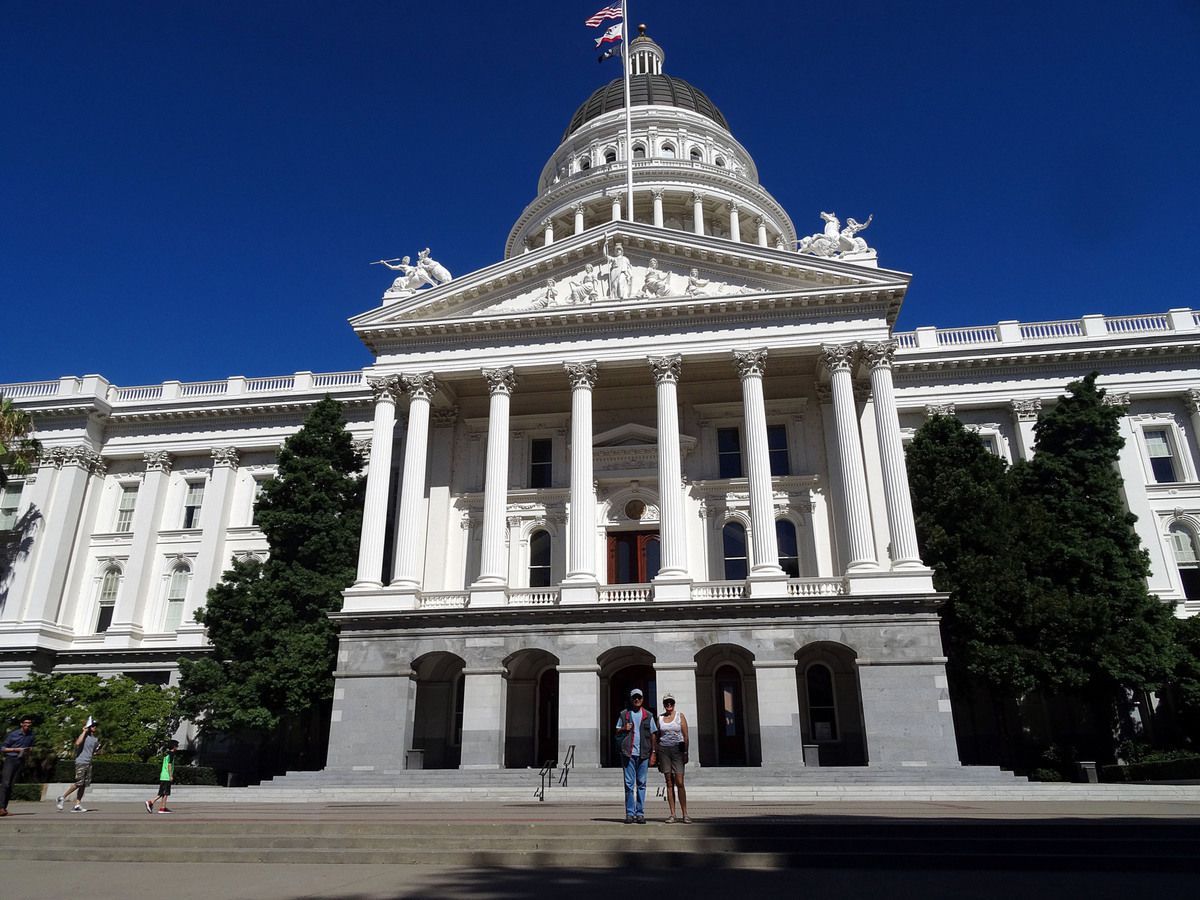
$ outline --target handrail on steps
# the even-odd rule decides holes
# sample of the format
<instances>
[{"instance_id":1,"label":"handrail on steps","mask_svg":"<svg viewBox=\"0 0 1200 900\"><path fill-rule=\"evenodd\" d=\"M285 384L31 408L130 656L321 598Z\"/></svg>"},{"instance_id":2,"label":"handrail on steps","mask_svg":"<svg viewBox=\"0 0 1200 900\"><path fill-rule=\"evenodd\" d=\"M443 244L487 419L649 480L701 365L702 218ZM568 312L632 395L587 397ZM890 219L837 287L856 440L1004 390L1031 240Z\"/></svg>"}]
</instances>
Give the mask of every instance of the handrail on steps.
<instances>
[{"instance_id":1,"label":"handrail on steps","mask_svg":"<svg viewBox=\"0 0 1200 900\"><path fill-rule=\"evenodd\" d=\"M539 773L540 783L534 794L540 802L544 802L546 789L549 786L553 786L555 780L554 771L556 761L552 759L546 761ZM561 773L557 778L558 784L563 787L568 786L569 772L574 765L575 745L571 744L567 749L561 768Z\"/></svg>"}]
</instances>

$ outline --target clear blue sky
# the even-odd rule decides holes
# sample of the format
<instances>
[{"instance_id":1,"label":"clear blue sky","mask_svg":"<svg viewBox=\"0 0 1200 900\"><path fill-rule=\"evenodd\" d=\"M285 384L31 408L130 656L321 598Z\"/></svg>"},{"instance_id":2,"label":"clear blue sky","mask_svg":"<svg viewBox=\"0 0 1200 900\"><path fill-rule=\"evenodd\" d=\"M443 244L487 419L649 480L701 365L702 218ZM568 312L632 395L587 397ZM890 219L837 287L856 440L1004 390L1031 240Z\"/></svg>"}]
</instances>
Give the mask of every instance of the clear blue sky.
<instances>
[{"instance_id":1,"label":"clear blue sky","mask_svg":"<svg viewBox=\"0 0 1200 900\"><path fill-rule=\"evenodd\" d=\"M519 4L185 0L146 2L0 2L0 382L98 372L123 385L361 367L371 359L344 320L375 305L390 276L367 262L427 247L457 275L494 262L575 107L596 87L619 73L618 63L597 64L584 19L605 0L531 0ZM631 14L666 48L666 70L708 92L757 162L763 183L788 210L802 233L818 230L820 208L874 221L868 234L884 266L915 273L899 328L1158 311L1200 303L1193 272L1200 253L1200 6L1195 0L996 2L712 2L705 0L633 0Z\"/></svg>"}]
</instances>

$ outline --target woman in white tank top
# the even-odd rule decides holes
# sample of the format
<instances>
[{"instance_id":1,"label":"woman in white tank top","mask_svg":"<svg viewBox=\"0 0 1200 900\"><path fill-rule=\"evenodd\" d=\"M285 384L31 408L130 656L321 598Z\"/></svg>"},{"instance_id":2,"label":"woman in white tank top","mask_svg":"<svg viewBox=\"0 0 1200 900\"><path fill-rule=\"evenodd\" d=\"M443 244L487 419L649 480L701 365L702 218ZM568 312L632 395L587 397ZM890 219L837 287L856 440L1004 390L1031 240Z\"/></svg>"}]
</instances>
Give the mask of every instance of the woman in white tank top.
<instances>
[{"instance_id":1,"label":"woman in white tank top","mask_svg":"<svg viewBox=\"0 0 1200 900\"><path fill-rule=\"evenodd\" d=\"M689 731L686 717L676 709L675 699L670 692L666 692L660 697L664 710L658 721L658 765L665 778L667 798L670 812L667 823L679 821L691 823L687 813L686 794L684 784L684 769L688 756ZM681 819L676 819L676 790L678 794Z\"/></svg>"}]
</instances>

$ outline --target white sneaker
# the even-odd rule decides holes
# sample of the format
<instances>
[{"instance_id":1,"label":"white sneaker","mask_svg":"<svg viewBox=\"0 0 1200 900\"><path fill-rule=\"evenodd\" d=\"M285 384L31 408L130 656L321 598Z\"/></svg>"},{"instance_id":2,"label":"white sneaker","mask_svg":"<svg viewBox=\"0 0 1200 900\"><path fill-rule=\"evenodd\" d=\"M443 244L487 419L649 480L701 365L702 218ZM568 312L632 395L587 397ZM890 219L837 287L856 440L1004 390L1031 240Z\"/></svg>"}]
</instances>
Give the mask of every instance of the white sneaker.
<instances>
[{"instance_id":1,"label":"white sneaker","mask_svg":"<svg viewBox=\"0 0 1200 900\"><path fill-rule=\"evenodd\" d=\"M56 800L56 806L58 811L62 811L64 808L64 804L65 798L62 796L58 796Z\"/></svg>"},{"instance_id":2,"label":"white sneaker","mask_svg":"<svg viewBox=\"0 0 1200 900\"><path fill-rule=\"evenodd\" d=\"M73 812L87 812L88 810L80 805L78 804L73 807Z\"/></svg>"}]
</instances>

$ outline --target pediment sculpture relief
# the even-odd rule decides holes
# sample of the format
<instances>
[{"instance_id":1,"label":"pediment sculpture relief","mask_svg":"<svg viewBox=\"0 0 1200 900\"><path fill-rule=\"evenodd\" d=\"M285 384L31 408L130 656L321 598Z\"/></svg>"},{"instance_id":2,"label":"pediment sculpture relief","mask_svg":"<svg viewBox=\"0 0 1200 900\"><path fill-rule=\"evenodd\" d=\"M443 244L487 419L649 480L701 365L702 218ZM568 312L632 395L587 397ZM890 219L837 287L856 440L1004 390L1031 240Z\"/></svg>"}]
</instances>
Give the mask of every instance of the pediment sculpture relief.
<instances>
[{"instance_id":1,"label":"pediment sculpture relief","mask_svg":"<svg viewBox=\"0 0 1200 900\"><path fill-rule=\"evenodd\" d=\"M452 280L452 275L446 267L430 257L430 248L426 248L418 253L416 265L410 265L410 256L405 256L399 259L379 260L372 263L382 265L401 274L383 295L384 305L405 297L410 296L422 287L442 285Z\"/></svg>"},{"instance_id":2,"label":"pediment sculpture relief","mask_svg":"<svg viewBox=\"0 0 1200 900\"><path fill-rule=\"evenodd\" d=\"M799 243L798 252L819 257L848 260L874 258L877 252L868 246L866 240L856 235L868 227L873 219L873 214L868 216L866 222L860 223L853 218L848 218L844 229L835 213L822 211L820 215L826 224L822 233L803 238Z\"/></svg>"}]
</instances>

